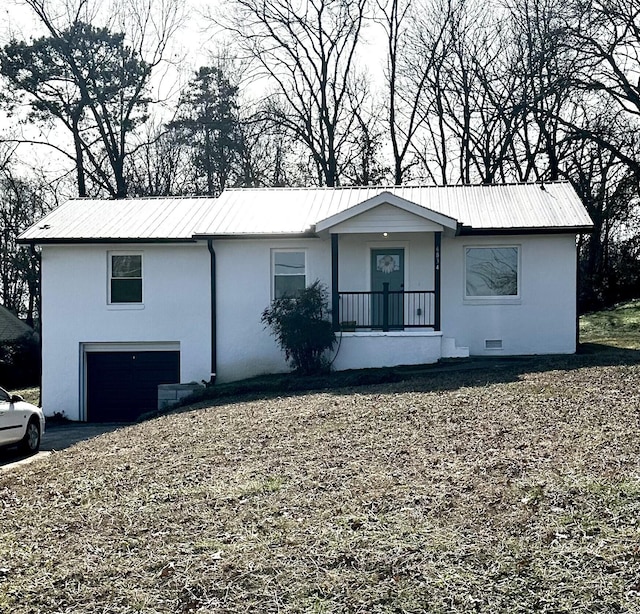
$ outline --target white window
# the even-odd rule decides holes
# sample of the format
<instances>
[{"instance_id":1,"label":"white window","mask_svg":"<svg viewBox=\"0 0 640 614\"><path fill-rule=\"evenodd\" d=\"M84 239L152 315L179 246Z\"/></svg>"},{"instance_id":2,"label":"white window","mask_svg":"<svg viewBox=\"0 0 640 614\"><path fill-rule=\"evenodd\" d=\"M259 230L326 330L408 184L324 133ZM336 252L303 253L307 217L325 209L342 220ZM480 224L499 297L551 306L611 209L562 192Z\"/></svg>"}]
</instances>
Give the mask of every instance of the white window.
<instances>
[{"instance_id":1,"label":"white window","mask_svg":"<svg viewBox=\"0 0 640 614\"><path fill-rule=\"evenodd\" d=\"M500 298L511 297L515 298L519 296L519 246L497 246L493 247L465 247L465 298Z\"/></svg>"},{"instance_id":2,"label":"white window","mask_svg":"<svg viewBox=\"0 0 640 614\"><path fill-rule=\"evenodd\" d=\"M131 304L142 303L143 296L142 289L142 254L138 253L109 253L109 304Z\"/></svg>"},{"instance_id":3,"label":"white window","mask_svg":"<svg viewBox=\"0 0 640 614\"><path fill-rule=\"evenodd\" d=\"M306 287L306 255L305 251L285 250L272 251L273 289L273 297L276 299L288 296L293 297Z\"/></svg>"}]
</instances>

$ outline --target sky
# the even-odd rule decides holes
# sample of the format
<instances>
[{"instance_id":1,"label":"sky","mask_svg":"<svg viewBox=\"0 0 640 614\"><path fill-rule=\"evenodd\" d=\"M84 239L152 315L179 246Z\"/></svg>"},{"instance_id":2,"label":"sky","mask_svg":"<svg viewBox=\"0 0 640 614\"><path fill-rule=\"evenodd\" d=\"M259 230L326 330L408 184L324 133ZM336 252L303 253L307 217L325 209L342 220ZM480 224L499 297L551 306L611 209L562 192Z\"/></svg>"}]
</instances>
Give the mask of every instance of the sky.
<instances>
[{"instance_id":1,"label":"sky","mask_svg":"<svg viewBox=\"0 0 640 614\"><path fill-rule=\"evenodd\" d=\"M154 71L152 84L155 99L173 101L177 99L181 84L185 83L191 76L197 67L207 62L207 49L206 40L210 38L210 33L202 29L202 10L197 0L182 0L184 14L182 27L172 39L168 57L169 61ZM40 36L46 36L47 32L33 12L22 0L4 0L0 7L0 45L4 46L13 39L29 41ZM8 116L6 112L0 110L0 137L8 138L25 137L32 140L51 140L70 144L69 136L66 131L58 128L44 128L17 122L17 118ZM50 147L40 146L20 145L18 156L24 167L41 168L48 170L53 176L59 175L69 168L69 160L55 153ZM58 0L45 0L52 6L62 3ZM162 107L158 107L158 112L162 113ZM112 0L116 3L123 0ZM95 23L100 23L100 17Z\"/></svg>"},{"instance_id":2,"label":"sky","mask_svg":"<svg viewBox=\"0 0 640 614\"><path fill-rule=\"evenodd\" d=\"M153 105L158 122L167 120L182 87L193 75L197 68L210 62L217 45L224 45L225 36L204 14L223 8L222 0L178 0L181 4L181 27L171 39L169 48L165 56L169 61L154 70L152 77L153 97L157 100L167 100L167 105ZM0 45L4 46L13 38L27 41L47 34L46 30L24 0L4 0L0 7ZM66 130L56 127L43 129L38 126L21 124L0 110L0 139L25 137L34 140L52 140L72 151L70 137ZM17 154L24 166L49 171L52 176L58 176L73 166L68 159L45 146L29 146L22 144ZM383 45L375 44L376 35L373 28L369 27L364 31L364 39L370 41L362 55L368 60L362 64L376 82L381 77L384 52ZM112 7L122 7L145 0L89 0L88 5L100 7L96 18L89 20L98 25L103 25L107 18L124 14L124 10ZM258 98L265 86L259 82L243 85L248 96ZM40 0L50 7L48 12L55 14L53 7L63 7L65 2L72 6L83 0ZM172 0L149 0L154 7L166 5ZM64 23L69 23L64 18L65 12L58 9Z\"/></svg>"}]
</instances>

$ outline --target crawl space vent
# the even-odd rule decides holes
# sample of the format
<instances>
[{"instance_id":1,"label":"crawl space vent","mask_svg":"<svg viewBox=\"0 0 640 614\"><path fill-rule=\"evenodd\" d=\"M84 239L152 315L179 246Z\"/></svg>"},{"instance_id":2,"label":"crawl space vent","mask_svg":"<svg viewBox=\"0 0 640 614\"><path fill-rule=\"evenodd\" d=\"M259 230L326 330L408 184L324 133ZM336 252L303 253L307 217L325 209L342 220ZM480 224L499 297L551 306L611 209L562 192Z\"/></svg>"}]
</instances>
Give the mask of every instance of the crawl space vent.
<instances>
[{"instance_id":1,"label":"crawl space vent","mask_svg":"<svg viewBox=\"0 0 640 614\"><path fill-rule=\"evenodd\" d=\"M503 348L503 343L501 339L487 339L489 340L485 340L485 349L490 350L499 350Z\"/></svg>"}]
</instances>

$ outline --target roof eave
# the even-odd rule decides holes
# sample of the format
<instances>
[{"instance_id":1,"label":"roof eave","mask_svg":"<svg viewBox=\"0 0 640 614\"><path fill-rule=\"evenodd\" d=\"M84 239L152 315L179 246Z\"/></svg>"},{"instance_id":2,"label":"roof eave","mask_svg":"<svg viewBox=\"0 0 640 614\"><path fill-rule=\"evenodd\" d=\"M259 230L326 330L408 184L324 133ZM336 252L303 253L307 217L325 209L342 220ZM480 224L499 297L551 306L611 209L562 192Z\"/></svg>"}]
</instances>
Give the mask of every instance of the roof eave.
<instances>
[{"instance_id":1,"label":"roof eave","mask_svg":"<svg viewBox=\"0 0 640 614\"><path fill-rule=\"evenodd\" d=\"M158 244L181 243L194 243L195 239L191 237L185 238L137 238L133 237L125 238L121 237L115 238L108 238L102 237L100 238L18 238L16 243L24 245L57 245L88 244L129 244L133 243L140 244Z\"/></svg>"},{"instance_id":2,"label":"roof eave","mask_svg":"<svg viewBox=\"0 0 640 614\"><path fill-rule=\"evenodd\" d=\"M224 240L235 239L299 239L318 238L318 234L313 230L302 232L297 232L279 233L275 232L269 233L200 233L192 235L194 240L206 240L210 239L217 240L226 239Z\"/></svg>"},{"instance_id":3,"label":"roof eave","mask_svg":"<svg viewBox=\"0 0 640 614\"><path fill-rule=\"evenodd\" d=\"M457 233L460 236L502 235L527 235L550 234L589 234L594 232L593 226L576 226L532 227L510 227L488 228L474 228L467 226L461 226Z\"/></svg>"}]
</instances>

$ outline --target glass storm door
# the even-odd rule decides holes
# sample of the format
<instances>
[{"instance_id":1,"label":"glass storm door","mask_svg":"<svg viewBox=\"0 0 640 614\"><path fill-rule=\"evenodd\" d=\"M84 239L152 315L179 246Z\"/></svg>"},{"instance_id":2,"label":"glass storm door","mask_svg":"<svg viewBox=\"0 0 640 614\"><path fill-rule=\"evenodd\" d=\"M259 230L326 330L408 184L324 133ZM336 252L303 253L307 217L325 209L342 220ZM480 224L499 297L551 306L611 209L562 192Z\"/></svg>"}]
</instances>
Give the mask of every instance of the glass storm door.
<instances>
[{"instance_id":1,"label":"glass storm door","mask_svg":"<svg viewBox=\"0 0 640 614\"><path fill-rule=\"evenodd\" d=\"M388 249L371 249L371 291L376 294L371 295L371 320L373 328L394 329L399 329L403 328L404 298L402 292L404 288L404 248L392 248ZM384 296L385 284L389 294Z\"/></svg>"}]
</instances>

